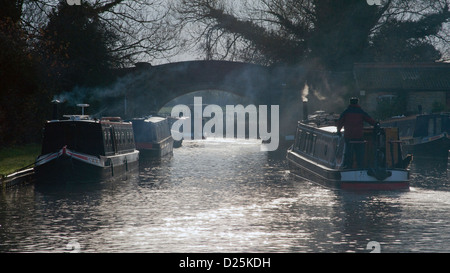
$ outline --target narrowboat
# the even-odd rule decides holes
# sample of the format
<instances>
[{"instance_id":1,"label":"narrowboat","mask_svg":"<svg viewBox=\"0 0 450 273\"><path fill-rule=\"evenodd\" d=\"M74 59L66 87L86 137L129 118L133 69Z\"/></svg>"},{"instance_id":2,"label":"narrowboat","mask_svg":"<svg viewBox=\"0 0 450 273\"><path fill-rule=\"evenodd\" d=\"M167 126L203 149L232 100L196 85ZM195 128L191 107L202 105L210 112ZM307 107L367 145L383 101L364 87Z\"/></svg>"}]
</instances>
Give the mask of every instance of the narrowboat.
<instances>
[{"instance_id":1,"label":"narrowboat","mask_svg":"<svg viewBox=\"0 0 450 273\"><path fill-rule=\"evenodd\" d=\"M408 168L411 156L403 158L401 154L401 147L398 138L398 128L390 128L370 127L364 128L364 138L365 152L362 167L358 168L356 162L348 168L343 169L345 142L344 138L336 134L336 126L320 126L299 121L297 127L294 142L287 152L287 159L290 172L311 181L327 187L349 190L409 190L409 172Z\"/></svg>"},{"instance_id":2,"label":"narrowboat","mask_svg":"<svg viewBox=\"0 0 450 273\"><path fill-rule=\"evenodd\" d=\"M41 155L37 157L34 168L36 176L39 180L76 181L85 181L109 179L122 176L122 175L137 169L139 162L139 152L135 146L132 124L128 122L123 122L119 117L107 117L100 119L91 119L88 115L65 115L63 120L52 120L45 123L44 130Z\"/></svg>"},{"instance_id":3,"label":"narrowboat","mask_svg":"<svg viewBox=\"0 0 450 273\"><path fill-rule=\"evenodd\" d=\"M131 120L133 128L134 136L136 143L136 147L140 152L142 156L160 157L174 153L173 152L173 145L174 141L171 134L169 122L167 118L154 116L146 118L138 118Z\"/></svg>"},{"instance_id":4,"label":"narrowboat","mask_svg":"<svg viewBox=\"0 0 450 273\"><path fill-rule=\"evenodd\" d=\"M433 114L426 114L403 117L395 117L381 122L382 126L390 127L394 126L399 128L399 135L402 142L403 151L406 153L410 153L417 157L427 157L448 159L450 147L450 113L435 113Z\"/></svg>"}]
</instances>

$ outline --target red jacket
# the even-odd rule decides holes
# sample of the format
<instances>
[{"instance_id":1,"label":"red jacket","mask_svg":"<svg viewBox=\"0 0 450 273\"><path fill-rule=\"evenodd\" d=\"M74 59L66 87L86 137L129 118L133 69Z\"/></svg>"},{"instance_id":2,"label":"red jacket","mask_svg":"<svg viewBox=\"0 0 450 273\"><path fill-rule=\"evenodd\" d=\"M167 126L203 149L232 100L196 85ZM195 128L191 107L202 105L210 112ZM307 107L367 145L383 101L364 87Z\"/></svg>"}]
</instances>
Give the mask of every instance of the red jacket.
<instances>
[{"instance_id":1,"label":"red jacket","mask_svg":"<svg viewBox=\"0 0 450 273\"><path fill-rule=\"evenodd\" d=\"M343 112L337 122L337 132L341 132L340 131L343 126L345 130L344 133L344 137L347 139L359 139L363 138L363 131L364 121L372 125L376 125L376 121L369 116L365 111L363 111L359 105L354 105L350 104L347 109Z\"/></svg>"}]
</instances>

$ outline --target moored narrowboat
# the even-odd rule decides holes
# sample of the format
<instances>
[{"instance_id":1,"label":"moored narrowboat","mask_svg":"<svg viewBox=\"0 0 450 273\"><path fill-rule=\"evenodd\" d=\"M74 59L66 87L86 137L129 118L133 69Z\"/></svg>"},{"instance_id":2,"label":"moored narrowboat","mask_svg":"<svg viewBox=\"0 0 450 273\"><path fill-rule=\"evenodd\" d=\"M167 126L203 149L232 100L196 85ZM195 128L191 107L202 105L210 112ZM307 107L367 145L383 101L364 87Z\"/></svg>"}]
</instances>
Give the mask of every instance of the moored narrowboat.
<instances>
[{"instance_id":1,"label":"moored narrowboat","mask_svg":"<svg viewBox=\"0 0 450 273\"><path fill-rule=\"evenodd\" d=\"M53 180L62 181L87 181L120 177L125 173L137 170L139 158L139 152L135 147L132 124L128 122L124 122L119 118L112 118L92 119L88 116L84 115L72 115L68 116L63 116L67 119L49 121L45 124L44 131L41 155L37 157L34 168L37 179L43 181Z\"/></svg>"},{"instance_id":2,"label":"moored narrowboat","mask_svg":"<svg viewBox=\"0 0 450 273\"><path fill-rule=\"evenodd\" d=\"M435 113L433 114L426 114L403 117L392 118L381 122L383 127L390 127L394 126L399 128L399 134L402 144L403 152L412 154L418 157L427 157L447 159L449 157L450 143L450 113Z\"/></svg>"},{"instance_id":3,"label":"moored narrowboat","mask_svg":"<svg viewBox=\"0 0 450 273\"><path fill-rule=\"evenodd\" d=\"M287 151L287 159L290 172L311 181L328 187L352 190L409 190L409 172L408 167L411 157L402 158L401 153L401 148L398 138L398 128L386 128L372 127L364 128L364 138L363 142L365 147L363 167L358 168L356 162L347 168L343 168L345 145L344 138L336 134L336 126L319 127L315 125L298 122L294 143Z\"/></svg>"},{"instance_id":4,"label":"moored narrowboat","mask_svg":"<svg viewBox=\"0 0 450 273\"><path fill-rule=\"evenodd\" d=\"M140 152L142 156L159 157L171 154L173 151L173 145L174 141L171 134L169 122L167 118L153 116L148 118L138 118L131 121L133 126L133 130L136 143L136 147Z\"/></svg>"}]
</instances>

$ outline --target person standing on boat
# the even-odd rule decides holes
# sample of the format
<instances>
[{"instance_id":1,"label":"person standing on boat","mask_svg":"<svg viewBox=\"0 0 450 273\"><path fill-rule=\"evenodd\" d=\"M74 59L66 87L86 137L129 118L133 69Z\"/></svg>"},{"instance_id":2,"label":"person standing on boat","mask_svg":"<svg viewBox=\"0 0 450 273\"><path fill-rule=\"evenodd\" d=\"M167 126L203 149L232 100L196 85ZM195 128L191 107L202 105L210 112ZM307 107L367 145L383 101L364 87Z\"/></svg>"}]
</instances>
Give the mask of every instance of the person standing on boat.
<instances>
[{"instance_id":1,"label":"person standing on boat","mask_svg":"<svg viewBox=\"0 0 450 273\"><path fill-rule=\"evenodd\" d=\"M358 98L353 97L350 99L350 103L346 110L341 114L337 122L337 133L340 137L341 133L341 129L344 127L345 148L344 155L344 168L352 168L353 162L353 153L357 154L356 155L357 164L358 168L363 168L365 146L363 137L363 133L364 121L374 126L379 124L365 112L358 103L359 102Z\"/></svg>"}]
</instances>

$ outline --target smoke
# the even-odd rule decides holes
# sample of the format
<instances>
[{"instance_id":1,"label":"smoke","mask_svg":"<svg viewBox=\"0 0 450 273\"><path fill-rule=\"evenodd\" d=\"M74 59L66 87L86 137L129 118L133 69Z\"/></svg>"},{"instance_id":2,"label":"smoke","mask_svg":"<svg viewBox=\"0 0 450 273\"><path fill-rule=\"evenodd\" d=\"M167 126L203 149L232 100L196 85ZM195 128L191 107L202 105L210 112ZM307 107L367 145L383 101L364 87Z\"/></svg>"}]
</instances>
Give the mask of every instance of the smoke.
<instances>
[{"instance_id":1,"label":"smoke","mask_svg":"<svg viewBox=\"0 0 450 273\"><path fill-rule=\"evenodd\" d=\"M77 85L72 91L68 92L64 92L60 94L58 94L53 97L53 101L58 101L62 103L67 103L68 101L69 105L73 106L79 103L86 102L87 96L88 98L88 92L89 94L88 88L78 87Z\"/></svg>"},{"instance_id":2,"label":"smoke","mask_svg":"<svg viewBox=\"0 0 450 273\"><path fill-rule=\"evenodd\" d=\"M304 102L308 102L309 88L308 84L306 83L308 82L306 82L304 87L301 93L302 101Z\"/></svg>"},{"instance_id":3,"label":"smoke","mask_svg":"<svg viewBox=\"0 0 450 273\"><path fill-rule=\"evenodd\" d=\"M99 116L103 114L114 115L122 115L126 114L127 102L127 93L135 87L136 83L140 81L143 76L142 73L131 73L119 78L109 85L100 87L94 87L76 86L70 91L63 92L54 96L52 100L57 100L67 106L72 107L80 104L87 103L94 107L93 111L97 112L91 116Z\"/></svg>"},{"instance_id":4,"label":"smoke","mask_svg":"<svg viewBox=\"0 0 450 273\"><path fill-rule=\"evenodd\" d=\"M316 98L321 101L323 101L327 99L327 97L323 95L317 90L313 90L313 93Z\"/></svg>"},{"instance_id":5,"label":"smoke","mask_svg":"<svg viewBox=\"0 0 450 273\"><path fill-rule=\"evenodd\" d=\"M309 101L308 97L310 94L310 89L312 89L312 96L314 96L314 98L320 101L324 101L328 99L328 97L322 94L318 89L314 88L310 88L310 87L307 82L306 82L302 91L301 92L301 96L302 102L307 102Z\"/></svg>"},{"instance_id":6,"label":"smoke","mask_svg":"<svg viewBox=\"0 0 450 273\"><path fill-rule=\"evenodd\" d=\"M343 111L346 106L344 98L350 93L354 92L350 84L353 78L352 72L343 71L337 72L315 69L313 68L307 72L307 80L300 92L301 98L303 102L308 102L308 108L311 113L320 110L330 113L340 112Z\"/></svg>"},{"instance_id":7,"label":"smoke","mask_svg":"<svg viewBox=\"0 0 450 273\"><path fill-rule=\"evenodd\" d=\"M99 100L107 98L116 98L120 96L124 96L127 84L131 83L130 79L120 79L110 86L106 87L85 87L77 86L70 91L55 95L53 99L62 102L67 102L71 105L75 105L81 103L85 103L91 100Z\"/></svg>"}]
</instances>

